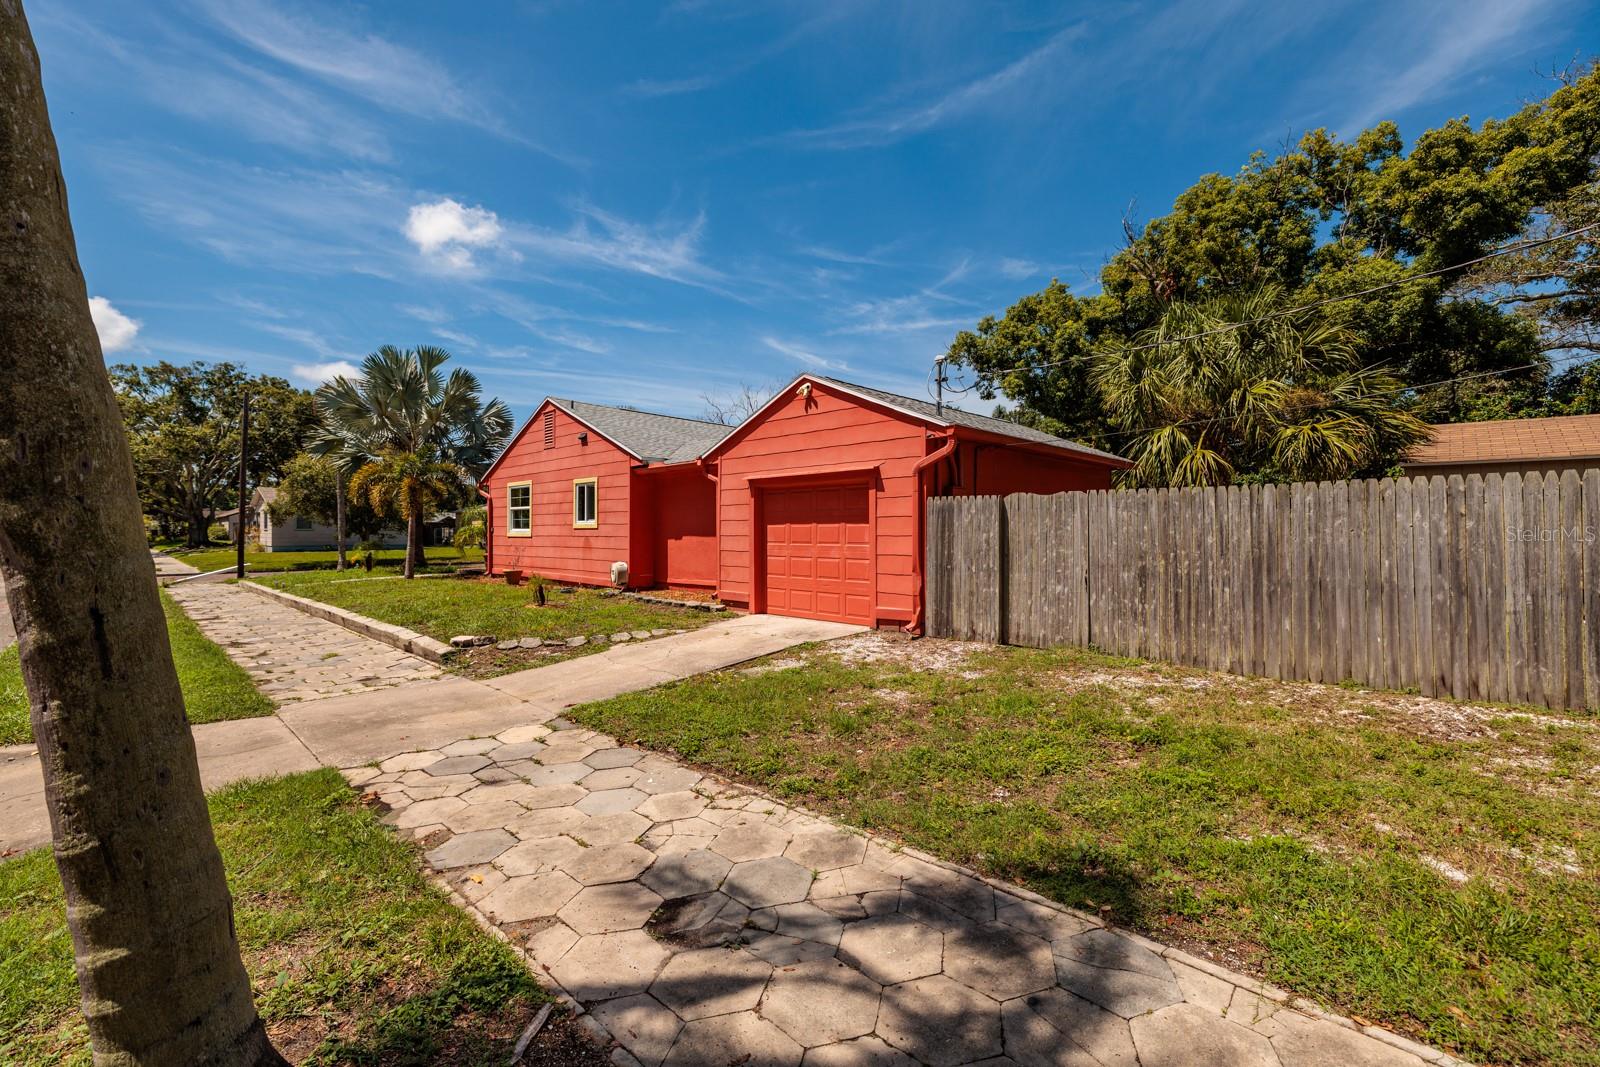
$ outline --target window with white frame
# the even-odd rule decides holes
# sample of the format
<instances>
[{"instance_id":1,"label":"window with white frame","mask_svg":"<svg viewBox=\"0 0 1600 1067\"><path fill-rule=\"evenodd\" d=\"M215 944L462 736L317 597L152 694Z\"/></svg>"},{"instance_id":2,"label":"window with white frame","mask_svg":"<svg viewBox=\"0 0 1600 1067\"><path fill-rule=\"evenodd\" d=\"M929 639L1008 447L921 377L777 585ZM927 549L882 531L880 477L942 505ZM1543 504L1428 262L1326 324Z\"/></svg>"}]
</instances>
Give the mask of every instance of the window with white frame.
<instances>
[{"instance_id":1,"label":"window with white frame","mask_svg":"<svg viewBox=\"0 0 1600 1067\"><path fill-rule=\"evenodd\" d=\"M507 486L507 533L512 536L531 536L531 483L518 483Z\"/></svg>"},{"instance_id":2,"label":"window with white frame","mask_svg":"<svg viewBox=\"0 0 1600 1067\"><path fill-rule=\"evenodd\" d=\"M573 484L573 525L577 528L592 528L597 526L597 482L595 478L575 480Z\"/></svg>"}]
</instances>

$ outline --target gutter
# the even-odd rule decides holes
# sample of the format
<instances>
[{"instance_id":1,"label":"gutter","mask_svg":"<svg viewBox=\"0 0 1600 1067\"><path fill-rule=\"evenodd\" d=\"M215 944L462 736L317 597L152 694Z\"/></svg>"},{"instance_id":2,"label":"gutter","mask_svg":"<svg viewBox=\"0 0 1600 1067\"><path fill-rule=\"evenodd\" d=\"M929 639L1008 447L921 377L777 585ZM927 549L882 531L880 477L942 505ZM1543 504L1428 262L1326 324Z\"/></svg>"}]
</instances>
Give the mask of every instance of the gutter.
<instances>
[{"instance_id":1,"label":"gutter","mask_svg":"<svg viewBox=\"0 0 1600 1067\"><path fill-rule=\"evenodd\" d=\"M913 557L913 577L916 599L913 620L901 628L906 633L922 634L925 610L924 562L926 531L926 504L928 497L923 475L938 463L948 458L956 448L957 440L956 431L952 428L946 435L942 446L918 462L913 469L917 487L917 511L914 529L916 533Z\"/></svg>"}]
</instances>

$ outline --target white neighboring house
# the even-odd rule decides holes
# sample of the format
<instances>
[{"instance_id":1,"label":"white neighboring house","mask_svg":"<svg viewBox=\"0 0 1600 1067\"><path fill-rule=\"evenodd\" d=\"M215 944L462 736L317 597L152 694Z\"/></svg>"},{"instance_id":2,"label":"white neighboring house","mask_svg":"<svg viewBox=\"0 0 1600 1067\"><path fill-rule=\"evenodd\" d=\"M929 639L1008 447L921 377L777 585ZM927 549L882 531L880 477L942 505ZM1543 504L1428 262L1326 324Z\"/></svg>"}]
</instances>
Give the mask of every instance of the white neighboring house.
<instances>
[{"instance_id":1,"label":"white neighboring house","mask_svg":"<svg viewBox=\"0 0 1600 1067\"><path fill-rule=\"evenodd\" d=\"M282 521L274 522L270 507L277 495L277 488L268 486L256 488L251 500L251 537L258 541L262 551L277 552L332 550L337 547L337 537L335 528L298 515L282 517ZM385 530L371 540L385 548L405 547L405 532L398 530ZM353 539L346 542L353 547Z\"/></svg>"}]
</instances>

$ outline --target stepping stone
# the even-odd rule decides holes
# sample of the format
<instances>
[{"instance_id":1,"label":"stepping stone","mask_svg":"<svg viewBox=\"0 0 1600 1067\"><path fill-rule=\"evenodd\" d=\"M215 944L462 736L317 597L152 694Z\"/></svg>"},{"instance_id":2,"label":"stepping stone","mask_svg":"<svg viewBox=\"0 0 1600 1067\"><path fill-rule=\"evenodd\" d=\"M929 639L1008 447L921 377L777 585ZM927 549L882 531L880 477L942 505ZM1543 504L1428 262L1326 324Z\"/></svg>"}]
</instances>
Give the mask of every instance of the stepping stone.
<instances>
[{"instance_id":1,"label":"stepping stone","mask_svg":"<svg viewBox=\"0 0 1600 1067\"><path fill-rule=\"evenodd\" d=\"M591 815L602 815L615 813L630 812L647 799L647 795L634 788L616 788L592 792L574 804L579 810Z\"/></svg>"},{"instance_id":2,"label":"stepping stone","mask_svg":"<svg viewBox=\"0 0 1600 1067\"><path fill-rule=\"evenodd\" d=\"M667 963L650 987L651 994L686 1021L711 1016L754 1009L760 1001L773 970L772 966L742 951L717 947L680 952Z\"/></svg>"},{"instance_id":3,"label":"stepping stone","mask_svg":"<svg viewBox=\"0 0 1600 1067\"><path fill-rule=\"evenodd\" d=\"M719 833L711 846L713 850L733 861L738 862L780 856L790 842L790 835L780 828L764 823L752 823L727 829Z\"/></svg>"},{"instance_id":4,"label":"stepping stone","mask_svg":"<svg viewBox=\"0 0 1600 1067\"><path fill-rule=\"evenodd\" d=\"M605 1000L644 992L670 953L642 930L630 930L620 933L582 936L550 969L552 976L573 996L584 1002Z\"/></svg>"},{"instance_id":5,"label":"stepping stone","mask_svg":"<svg viewBox=\"0 0 1600 1067\"><path fill-rule=\"evenodd\" d=\"M705 810L707 803L705 798L690 790L657 794L638 806L637 811L642 815L656 822L671 822L693 818Z\"/></svg>"},{"instance_id":6,"label":"stepping stone","mask_svg":"<svg viewBox=\"0 0 1600 1067\"><path fill-rule=\"evenodd\" d=\"M631 632L631 637L636 640L643 640L651 638L651 631L647 630L636 630Z\"/></svg>"},{"instance_id":7,"label":"stepping stone","mask_svg":"<svg viewBox=\"0 0 1600 1067\"><path fill-rule=\"evenodd\" d=\"M567 638L565 644L569 647L580 647L586 644L588 639L580 635Z\"/></svg>"},{"instance_id":8,"label":"stepping stone","mask_svg":"<svg viewBox=\"0 0 1600 1067\"><path fill-rule=\"evenodd\" d=\"M832 870L860 863L865 854L866 842L862 837L839 830L829 830L797 833L783 854L803 866L819 872Z\"/></svg>"},{"instance_id":9,"label":"stepping stone","mask_svg":"<svg viewBox=\"0 0 1600 1067\"><path fill-rule=\"evenodd\" d=\"M487 757L476 754L468 754L448 757L437 761L424 768L429 774L436 776L463 774L471 774L491 764Z\"/></svg>"},{"instance_id":10,"label":"stepping stone","mask_svg":"<svg viewBox=\"0 0 1600 1067\"><path fill-rule=\"evenodd\" d=\"M1221 1018L1196 1005L1178 1004L1133 1019L1129 1025L1141 1067L1186 1067L1191 1064L1226 1064L1230 1067L1279 1067L1280 1061L1268 1039L1244 1027ZM1329 1058L1328 1064L1351 1064L1349 1059ZM1299 1064L1317 1061L1295 1061Z\"/></svg>"},{"instance_id":11,"label":"stepping stone","mask_svg":"<svg viewBox=\"0 0 1600 1067\"><path fill-rule=\"evenodd\" d=\"M603 934L641 929L662 901L659 895L635 883L628 882L584 887L558 911L557 916L580 934Z\"/></svg>"},{"instance_id":12,"label":"stepping stone","mask_svg":"<svg viewBox=\"0 0 1600 1067\"><path fill-rule=\"evenodd\" d=\"M429 866L437 870L488 863L516 844L516 838L502 829L485 829L474 832L459 833L440 846L426 853L425 859Z\"/></svg>"},{"instance_id":13,"label":"stepping stone","mask_svg":"<svg viewBox=\"0 0 1600 1067\"><path fill-rule=\"evenodd\" d=\"M931 1067L954 1067L1002 1054L1002 1036L999 1004L944 975L934 975L886 988L876 1026L879 1037ZM1186 1062L1196 1064L1228 1061L1199 1059Z\"/></svg>"},{"instance_id":14,"label":"stepping stone","mask_svg":"<svg viewBox=\"0 0 1600 1067\"><path fill-rule=\"evenodd\" d=\"M620 632L611 634L609 639L613 642L625 642L631 639L632 635L628 632Z\"/></svg>"},{"instance_id":15,"label":"stepping stone","mask_svg":"<svg viewBox=\"0 0 1600 1067\"><path fill-rule=\"evenodd\" d=\"M639 994L598 1005L591 1012L621 1046L647 1067L661 1063L684 1024L678 1016L649 995Z\"/></svg>"},{"instance_id":16,"label":"stepping stone","mask_svg":"<svg viewBox=\"0 0 1600 1067\"><path fill-rule=\"evenodd\" d=\"M753 1010L697 1020L685 1025L662 1067L705 1067L709 1065L744 1064L750 1067L791 1067L800 1063L804 1049L773 1024L761 1018Z\"/></svg>"},{"instance_id":17,"label":"stepping stone","mask_svg":"<svg viewBox=\"0 0 1600 1067\"><path fill-rule=\"evenodd\" d=\"M542 639L534 637L522 637L517 643L520 648L525 649L539 649L544 643Z\"/></svg>"},{"instance_id":18,"label":"stepping stone","mask_svg":"<svg viewBox=\"0 0 1600 1067\"><path fill-rule=\"evenodd\" d=\"M941 971L944 939L942 933L905 916L890 914L867 919L847 926L840 940L839 957L876 981L888 985L935 974Z\"/></svg>"},{"instance_id":19,"label":"stepping stone","mask_svg":"<svg viewBox=\"0 0 1600 1067\"><path fill-rule=\"evenodd\" d=\"M497 650L504 651L510 651L520 648L520 641L517 639L509 639L497 642L496 645Z\"/></svg>"},{"instance_id":20,"label":"stepping stone","mask_svg":"<svg viewBox=\"0 0 1600 1067\"><path fill-rule=\"evenodd\" d=\"M1056 970L1049 942L998 922L947 933L945 937L944 962L945 973L960 982L999 1001L1004 1001L1056 985Z\"/></svg>"},{"instance_id":21,"label":"stepping stone","mask_svg":"<svg viewBox=\"0 0 1600 1067\"><path fill-rule=\"evenodd\" d=\"M783 857L769 857L735 864L722 885L723 891L748 907L759 908L798 902L805 899L813 877L810 871Z\"/></svg>"},{"instance_id":22,"label":"stepping stone","mask_svg":"<svg viewBox=\"0 0 1600 1067\"><path fill-rule=\"evenodd\" d=\"M805 1061L806 1067L919 1067L915 1060L873 1035L853 1040L815 1048L809 1051ZM974 1065L974 1067L1015 1067L1012 1061L1002 1058Z\"/></svg>"},{"instance_id":23,"label":"stepping stone","mask_svg":"<svg viewBox=\"0 0 1600 1067\"><path fill-rule=\"evenodd\" d=\"M579 849L577 854L558 860L558 865L575 879L587 886L627 882L637 878L651 865L655 857L647 850L630 842L626 842Z\"/></svg>"},{"instance_id":24,"label":"stepping stone","mask_svg":"<svg viewBox=\"0 0 1600 1067\"><path fill-rule=\"evenodd\" d=\"M630 767L640 761L644 754L638 750L624 747L601 748L584 757L583 762L594 769L604 769Z\"/></svg>"},{"instance_id":25,"label":"stepping stone","mask_svg":"<svg viewBox=\"0 0 1600 1067\"><path fill-rule=\"evenodd\" d=\"M575 881L558 870L529 876L511 877L480 901L478 907L494 921L500 923L517 922L554 915L583 888Z\"/></svg>"},{"instance_id":26,"label":"stepping stone","mask_svg":"<svg viewBox=\"0 0 1600 1067\"><path fill-rule=\"evenodd\" d=\"M648 872L640 877L643 883L669 900L691 896L717 889L732 867L732 863L716 853L703 849L696 849L685 853L667 856L658 856Z\"/></svg>"},{"instance_id":27,"label":"stepping stone","mask_svg":"<svg viewBox=\"0 0 1600 1067\"><path fill-rule=\"evenodd\" d=\"M759 1013L806 1047L830 1044L866 1035L872 1031L879 1011L881 987L855 970L833 959L798 964L775 972L761 1001Z\"/></svg>"}]
</instances>

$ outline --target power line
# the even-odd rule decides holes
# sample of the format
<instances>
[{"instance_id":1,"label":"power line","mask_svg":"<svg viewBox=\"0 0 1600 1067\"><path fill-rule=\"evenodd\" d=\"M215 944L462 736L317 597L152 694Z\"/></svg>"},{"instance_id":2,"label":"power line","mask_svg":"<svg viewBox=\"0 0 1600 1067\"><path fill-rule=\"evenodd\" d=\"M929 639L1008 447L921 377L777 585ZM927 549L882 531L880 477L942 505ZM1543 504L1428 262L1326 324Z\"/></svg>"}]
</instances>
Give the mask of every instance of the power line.
<instances>
[{"instance_id":1,"label":"power line","mask_svg":"<svg viewBox=\"0 0 1600 1067\"><path fill-rule=\"evenodd\" d=\"M1600 227L1599 221L1556 235L1517 242L1469 260L1383 283L1353 292L1326 297L1298 306L1281 309L1256 318L1223 325L1196 333L1119 349L1125 352L1139 352L1201 339L1317 309L1348 300L1358 299L1432 277L1454 272L1514 253L1569 239ZM1082 356L1043 363L1020 365L1007 370L1040 370L1080 361Z\"/></svg>"}]
</instances>

